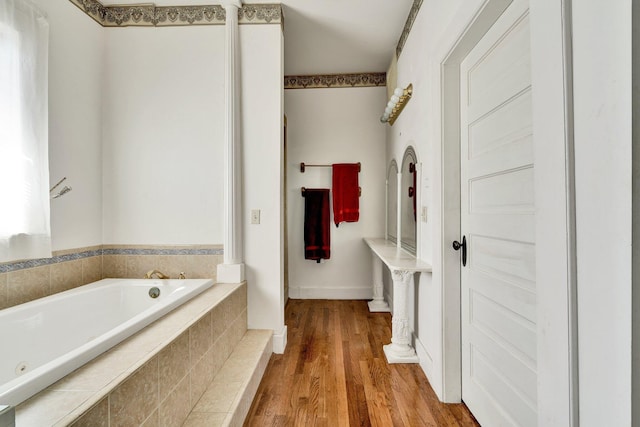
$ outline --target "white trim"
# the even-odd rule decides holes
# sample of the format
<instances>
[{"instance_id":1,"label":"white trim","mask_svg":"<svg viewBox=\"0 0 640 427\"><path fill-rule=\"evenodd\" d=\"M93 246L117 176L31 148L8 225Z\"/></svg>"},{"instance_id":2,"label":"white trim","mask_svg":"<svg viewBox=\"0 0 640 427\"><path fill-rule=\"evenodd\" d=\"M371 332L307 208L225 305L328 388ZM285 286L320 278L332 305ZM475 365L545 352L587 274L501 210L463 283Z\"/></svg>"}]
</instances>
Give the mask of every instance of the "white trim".
<instances>
[{"instance_id":1,"label":"white trim","mask_svg":"<svg viewBox=\"0 0 640 427\"><path fill-rule=\"evenodd\" d=\"M423 371L428 378L432 378L434 371L434 366L433 359L431 355L428 351L426 347L416 335L415 332L412 331L413 340L415 349L418 357L420 366Z\"/></svg>"},{"instance_id":2,"label":"white trim","mask_svg":"<svg viewBox=\"0 0 640 427\"><path fill-rule=\"evenodd\" d=\"M273 352L277 354L283 354L286 348L287 342L287 326L285 325L282 330L277 334L274 330L273 339Z\"/></svg>"},{"instance_id":3,"label":"white trim","mask_svg":"<svg viewBox=\"0 0 640 427\"><path fill-rule=\"evenodd\" d=\"M289 285L289 297L292 299L322 299L345 300L371 300L373 297L373 292L371 287L361 288L317 288L297 287Z\"/></svg>"}]
</instances>

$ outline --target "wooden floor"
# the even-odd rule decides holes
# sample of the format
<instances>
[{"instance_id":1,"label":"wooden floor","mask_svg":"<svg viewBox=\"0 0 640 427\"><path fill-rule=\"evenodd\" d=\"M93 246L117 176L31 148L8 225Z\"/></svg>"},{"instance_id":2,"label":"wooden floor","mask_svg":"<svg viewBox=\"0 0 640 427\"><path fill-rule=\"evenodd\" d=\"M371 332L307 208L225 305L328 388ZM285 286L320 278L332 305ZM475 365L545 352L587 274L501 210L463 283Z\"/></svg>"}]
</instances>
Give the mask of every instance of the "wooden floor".
<instances>
[{"instance_id":1,"label":"wooden floor","mask_svg":"<svg viewBox=\"0 0 640 427\"><path fill-rule=\"evenodd\" d=\"M454 426L479 426L464 404L443 404L439 402L423 372L417 364L388 364L381 346L390 342L391 328L391 316L387 313L369 313L366 301L290 300L287 305L285 321L288 327L288 343L284 355L272 355L244 426Z\"/></svg>"}]
</instances>

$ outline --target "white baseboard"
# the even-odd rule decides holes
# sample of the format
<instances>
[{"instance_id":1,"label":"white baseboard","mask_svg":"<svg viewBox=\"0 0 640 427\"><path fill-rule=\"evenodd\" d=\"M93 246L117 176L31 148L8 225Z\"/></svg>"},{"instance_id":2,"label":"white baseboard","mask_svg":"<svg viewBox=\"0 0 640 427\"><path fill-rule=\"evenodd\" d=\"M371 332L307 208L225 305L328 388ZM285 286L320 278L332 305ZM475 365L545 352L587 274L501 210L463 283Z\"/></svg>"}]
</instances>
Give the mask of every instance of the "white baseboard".
<instances>
[{"instance_id":1,"label":"white baseboard","mask_svg":"<svg viewBox=\"0 0 640 427\"><path fill-rule=\"evenodd\" d=\"M285 325L282 330L277 334L274 330L273 341L273 352L277 354L283 354L285 350L287 343L287 326Z\"/></svg>"},{"instance_id":2,"label":"white baseboard","mask_svg":"<svg viewBox=\"0 0 640 427\"><path fill-rule=\"evenodd\" d=\"M372 288L309 288L293 287L289 286L289 297L292 299L322 299L345 300L369 300L373 298L373 292Z\"/></svg>"},{"instance_id":3,"label":"white baseboard","mask_svg":"<svg viewBox=\"0 0 640 427\"><path fill-rule=\"evenodd\" d=\"M433 371L434 367L433 364L433 360L430 354L426 348L417 336L412 332L413 337L415 345L415 349L419 359L419 364L421 368L425 374L428 380L432 383L434 379L433 376Z\"/></svg>"}]
</instances>

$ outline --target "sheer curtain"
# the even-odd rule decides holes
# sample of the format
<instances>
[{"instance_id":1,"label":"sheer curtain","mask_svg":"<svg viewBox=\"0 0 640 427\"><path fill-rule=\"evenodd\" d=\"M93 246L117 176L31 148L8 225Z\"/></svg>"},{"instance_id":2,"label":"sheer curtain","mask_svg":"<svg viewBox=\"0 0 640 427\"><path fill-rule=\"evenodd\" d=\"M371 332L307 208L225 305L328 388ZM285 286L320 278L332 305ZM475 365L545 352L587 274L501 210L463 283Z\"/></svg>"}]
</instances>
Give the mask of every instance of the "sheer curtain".
<instances>
[{"instance_id":1,"label":"sheer curtain","mask_svg":"<svg viewBox=\"0 0 640 427\"><path fill-rule=\"evenodd\" d=\"M48 134L48 24L45 18L30 2L23 0L0 0L0 262L51 257L50 217L49 206Z\"/></svg>"}]
</instances>

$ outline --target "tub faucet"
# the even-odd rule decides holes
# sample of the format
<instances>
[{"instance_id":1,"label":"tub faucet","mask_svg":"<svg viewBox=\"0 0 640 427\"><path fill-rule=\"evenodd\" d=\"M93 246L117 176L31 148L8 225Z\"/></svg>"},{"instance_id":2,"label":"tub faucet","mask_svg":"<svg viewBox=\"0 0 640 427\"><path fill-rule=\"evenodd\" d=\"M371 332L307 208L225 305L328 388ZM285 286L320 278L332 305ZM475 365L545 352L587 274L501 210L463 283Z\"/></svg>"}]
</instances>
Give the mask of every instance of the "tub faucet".
<instances>
[{"instance_id":1,"label":"tub faucet","mask_svg":"<svg viewBox=\"0 0 640 427\"><path fill-rule=\"evenodd\" d=\"M169 276L166 275L159 271L154 269L147 272L144 277L147 279L152 279L155 274L158 279L169 279Z\"/></svg>"}]
</instances>

